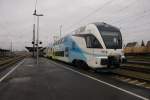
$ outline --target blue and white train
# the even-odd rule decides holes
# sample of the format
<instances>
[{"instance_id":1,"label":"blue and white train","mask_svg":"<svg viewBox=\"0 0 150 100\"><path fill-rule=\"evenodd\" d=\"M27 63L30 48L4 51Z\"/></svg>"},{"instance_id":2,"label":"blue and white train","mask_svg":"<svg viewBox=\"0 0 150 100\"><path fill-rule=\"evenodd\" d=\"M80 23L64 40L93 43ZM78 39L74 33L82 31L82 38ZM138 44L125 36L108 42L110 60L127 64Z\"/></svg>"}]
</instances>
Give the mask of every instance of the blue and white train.
<instances>
[{"instance_id":1,"label":"blue and white train","mask_svg":"<svg viewBox=\"0 0 150 100\"><path fill-rule=\"evenodd\" d=\"M74 31L70 34L64 37L53 43L53 46L48 49L47 52L47 56L51 58L63 61L68 63L72 63L76 65L77 66L85 67L89 67L93 69L110 68L114 68L119 67L119 66L125 59L125 57L122 48L122 37L121 33L119 29L111 25L105 23L95 22L97 23L92 23L82 27Z\"/></svg>"}]
</instances>

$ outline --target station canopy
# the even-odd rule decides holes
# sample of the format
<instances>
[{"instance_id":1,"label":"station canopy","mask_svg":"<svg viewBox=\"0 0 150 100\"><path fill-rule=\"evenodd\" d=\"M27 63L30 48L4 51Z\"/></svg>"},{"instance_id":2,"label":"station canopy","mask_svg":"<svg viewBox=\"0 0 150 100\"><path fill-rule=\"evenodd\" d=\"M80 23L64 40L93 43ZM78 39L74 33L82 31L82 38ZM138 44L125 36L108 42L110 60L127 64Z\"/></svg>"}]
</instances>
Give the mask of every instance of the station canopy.
<instances>
[{"instance_id":1,"label":"station canopy","mask_svg":"<svg viewBox=\"0 0 150 100\"><path fill-rule=\"evenodd\" d=\"M29 52L33 52L34 51L33 47L25 47ZM39 50L42 51L46 48L44 47L39 47ZM35 46L35 50L36 52L36 48Z\"/></svg>"}]
</instances>

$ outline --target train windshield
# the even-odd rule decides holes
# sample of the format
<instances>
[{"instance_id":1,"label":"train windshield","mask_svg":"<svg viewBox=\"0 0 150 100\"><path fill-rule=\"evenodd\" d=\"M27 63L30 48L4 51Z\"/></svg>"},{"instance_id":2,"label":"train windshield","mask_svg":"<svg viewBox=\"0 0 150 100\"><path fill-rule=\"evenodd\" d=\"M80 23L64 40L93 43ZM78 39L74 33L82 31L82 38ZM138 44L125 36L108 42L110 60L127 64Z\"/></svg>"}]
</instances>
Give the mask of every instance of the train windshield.
<instances>
[{"instance_id":1,"label":"train windshield","mask_svg":"<svg viewBox=\"0 0 150 100\"><path fill-rule=\"evenodd\" d=\"M113 31L115 32L111 31L102 31L100 32L104 42L107 49L121 49L122 47L122 39L121 34L122 33L118 32Z\"/></svg>"}]
</instances>

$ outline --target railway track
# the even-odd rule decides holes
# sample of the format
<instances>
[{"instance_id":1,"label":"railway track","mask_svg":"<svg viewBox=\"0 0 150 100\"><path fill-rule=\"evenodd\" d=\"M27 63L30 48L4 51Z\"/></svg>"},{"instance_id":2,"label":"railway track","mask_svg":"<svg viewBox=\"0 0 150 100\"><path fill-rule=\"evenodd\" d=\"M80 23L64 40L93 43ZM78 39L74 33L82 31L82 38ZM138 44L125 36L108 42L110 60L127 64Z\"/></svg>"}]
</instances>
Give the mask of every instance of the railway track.
<instances>
[{"instance_id":1,"label":"railway track","mask_svg":"<svg viewBox=\"0 0 150 100\"><path fill-rule=\"evenodd\" d=\"M9 58L1 60L0 63L0 71L6 68L15 64L24 58L24 56L17 56L15 57Z\"/></svg>"},{"instance_id":2,"label":"railway track","mask_svg":"<svg viewBox=\"0 0 150 100\"><path fill-rule=\"evenodd\" d=\"M150 62L140 61L128 61L129 64L134 64L145 65L150 66Z\"/></svg>"},{"instance_id":3,"label":"railway track","mask_svg":"<svg viewBox=\"0 0 150 100\"><path fill-rule=\"evenodd\" d=\"M150 66L146 66L136 65L131 64L127 64L120 67L122 68L120 69L124 69L133 71L145 73L150 74Z\"/></svg>"},{"instance_id":4,"label":"railway track","mask_svg":"<svg viewBox=\"0 0 150 100\"><path fill-rule=\"evenodd\" d=\"M131 65L125 64L127 65L123 65L118 69L113 70L112 73L114 74L115 78L116 78L122 81L127 82L127 83L136 85L141 86L147 88L149 88L150 90L150 67L146 66L135 65Z\"/></svg>"}]
</instances>

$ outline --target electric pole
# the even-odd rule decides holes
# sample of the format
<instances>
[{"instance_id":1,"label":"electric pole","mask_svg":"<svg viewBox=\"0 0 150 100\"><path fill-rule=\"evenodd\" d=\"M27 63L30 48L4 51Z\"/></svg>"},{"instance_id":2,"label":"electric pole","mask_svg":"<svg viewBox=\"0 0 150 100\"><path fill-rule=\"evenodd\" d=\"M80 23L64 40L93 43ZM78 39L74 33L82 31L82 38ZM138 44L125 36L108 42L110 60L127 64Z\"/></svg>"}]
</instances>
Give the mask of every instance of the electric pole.
<instances>
[{"instance_id":1,"label":"electric pole","mask_svg":"<svg viewBox=\"0 0 150 100\"><path fill-rule=\"evenodd\" d=\"M32 40L33 48L33 58L35 55L35 22L33 25L33 42Z\"/></svg>"}]
</instances>

